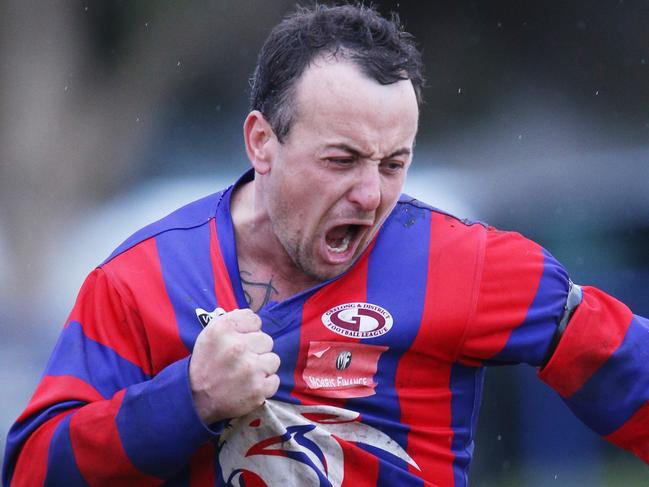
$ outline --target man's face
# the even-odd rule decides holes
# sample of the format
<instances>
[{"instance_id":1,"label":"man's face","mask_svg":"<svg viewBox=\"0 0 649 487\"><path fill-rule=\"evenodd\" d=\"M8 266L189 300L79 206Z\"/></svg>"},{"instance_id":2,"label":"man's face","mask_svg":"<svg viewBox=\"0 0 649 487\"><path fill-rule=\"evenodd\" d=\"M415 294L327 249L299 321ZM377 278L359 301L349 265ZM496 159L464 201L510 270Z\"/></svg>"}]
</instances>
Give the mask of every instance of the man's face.
<instances>
[{"instance_id":1,"label":"man's face","mask_svg":"<svg viewBox=\"0 0 649 487\"><path fill-rule=\"evenodd\" d=\"M413 87L409 79L385 86L367 77L352 62L318 59L304 73L296 85L293 123L283 143L276 142L264 192L266 205L273 231L296 266L309 276L321 281L332 278L346 271L367 247L398 200L411 159L418 122L418 108Z\"/></svg>"}]
</instances>

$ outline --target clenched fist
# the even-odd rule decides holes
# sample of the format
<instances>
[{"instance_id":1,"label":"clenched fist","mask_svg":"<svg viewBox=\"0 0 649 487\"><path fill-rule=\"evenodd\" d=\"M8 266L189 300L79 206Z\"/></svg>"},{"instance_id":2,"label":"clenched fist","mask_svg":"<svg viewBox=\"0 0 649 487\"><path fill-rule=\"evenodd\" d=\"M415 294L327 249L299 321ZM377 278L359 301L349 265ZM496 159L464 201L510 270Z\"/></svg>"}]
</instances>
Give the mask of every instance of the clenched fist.
<instances>
[{"instance_id":1,"label":"clenched fist","mask_svg":"<svg viewBox=\"0 0 649 487\"><path fill-rule=\"evenodd\" d=\"M228 418L233 418L245 415L262 404L277 391L280 381L276 373L280 364L280 357L272 351L273 343L272 338L261 330L261 319L249 308L226 313L211 320L198 337L195 344L189 368L189 379L196 409L204 423L209 424Z\"/></svg>"}]
</instances>

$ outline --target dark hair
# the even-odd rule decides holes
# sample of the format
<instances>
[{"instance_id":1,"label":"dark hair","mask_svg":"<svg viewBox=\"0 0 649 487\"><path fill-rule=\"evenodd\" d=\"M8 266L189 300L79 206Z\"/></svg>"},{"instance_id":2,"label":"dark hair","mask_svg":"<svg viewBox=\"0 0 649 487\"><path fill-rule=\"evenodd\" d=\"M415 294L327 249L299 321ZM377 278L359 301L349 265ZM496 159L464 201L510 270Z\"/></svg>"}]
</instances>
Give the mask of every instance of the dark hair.
<instances>
[{"instance_id":1,"label":"dark hair","mask_svg":"<svg viewBox=\"0 0 649 487\"><path fill-rule=\"evenodd\" d=\"M403 30L397 14L392 13L390 19L383 18L372 6L346 4L333 7L318 5L311 7L298 7L296 11L285 17L271 32L260 51L257 65L251 80L251 93L250 100L251 110L258 110L266 117L280 142L288 134L293 117L292 102L296 82L315 57L325 54L340 55L354 62L366 75L382 84L389 84L408 79L412 82L418 103L422 101L421 93L423 82L421 55L414 43L412 36Z\"/></svg>"}]
</instances>

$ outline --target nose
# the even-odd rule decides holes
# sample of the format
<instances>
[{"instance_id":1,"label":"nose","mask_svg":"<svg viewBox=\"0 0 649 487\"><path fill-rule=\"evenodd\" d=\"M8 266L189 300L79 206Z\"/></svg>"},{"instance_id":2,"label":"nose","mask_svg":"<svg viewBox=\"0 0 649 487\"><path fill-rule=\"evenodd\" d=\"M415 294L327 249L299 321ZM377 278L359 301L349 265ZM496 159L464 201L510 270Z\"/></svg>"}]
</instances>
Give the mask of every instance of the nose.
<instances>
[{"instance_id":1,"label":"nose","mask_svg":"<svg viewBox=\"0 0 649 487\"><path fill-rule=\"evenodd\" d=\"M381 177L378 166L373 165L365 165L360 169L356 175L356 179L351 189L348 194L349 201L355 204L361 209L365 211L374 211L379 207L381 200Z\"/></svg>"}]
</instances>

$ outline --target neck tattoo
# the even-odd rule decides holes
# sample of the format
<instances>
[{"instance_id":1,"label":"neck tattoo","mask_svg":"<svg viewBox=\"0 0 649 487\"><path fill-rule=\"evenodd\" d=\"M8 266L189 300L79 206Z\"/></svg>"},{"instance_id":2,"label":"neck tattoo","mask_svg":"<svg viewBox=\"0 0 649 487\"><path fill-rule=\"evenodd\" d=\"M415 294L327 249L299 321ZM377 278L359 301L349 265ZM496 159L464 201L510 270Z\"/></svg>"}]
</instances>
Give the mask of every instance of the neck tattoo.
<instances>
[{"instance_id":1,"label":"neck tattoo","mask_svg":"<svg viewBox=\"0 0 649 487\"><path fill-rule=\"evenodd\" d=\"M240 273L240 277L246 301L251 309L256 312L270 301L272 296L280 294L274 286L272 276L268 282L254 280L254 277L252 273L241 269Z\"/></svg>"}]
</instances>

